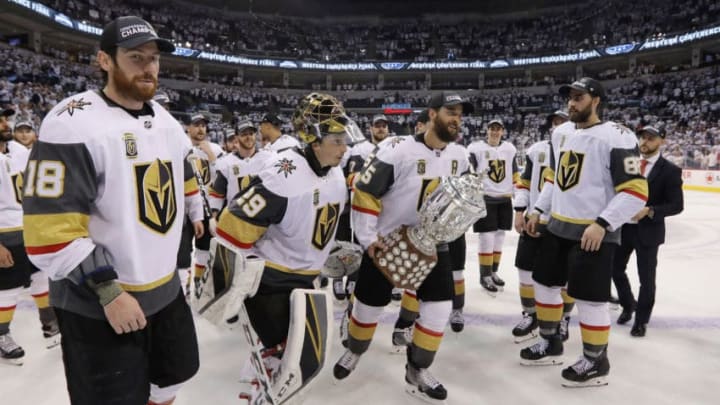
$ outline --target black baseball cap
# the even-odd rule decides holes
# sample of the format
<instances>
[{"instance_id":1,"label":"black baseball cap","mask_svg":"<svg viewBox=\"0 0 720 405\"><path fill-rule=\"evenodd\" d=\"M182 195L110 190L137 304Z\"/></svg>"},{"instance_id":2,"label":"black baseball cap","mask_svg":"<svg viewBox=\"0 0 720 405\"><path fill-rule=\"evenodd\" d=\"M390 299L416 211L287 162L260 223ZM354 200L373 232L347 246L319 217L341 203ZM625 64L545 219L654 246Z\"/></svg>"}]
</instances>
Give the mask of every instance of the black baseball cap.
<instances>
[{"instance_id":1,"label":"black baseball cap","mask_svg":"<svg viewBox=\"0 0 720 405\"><path fill-rule=\"evenodd\" d=\"M203 121L207 124L209 121L205 115L201 114L195 114L190 117L190 124L195 123L199 121Z\"/></svg>"},{"instance_id":2,"label":"black baseball cap","mask_svg":"<svg viewBox=\"0 0 720 405\"><path fill-rule=\"evenodd\" d=\"M487 125L488 128L494 124L501 126L504 130L505 127L503 122L499 119L494 119L490 121L489 121Z\"/></svg>"},{"instance_id":3,"label":"black baseball cap","mask_svg":"<svg viewBox=\"0 0 720 405\"><path fill-rule=\"evenodd\" d=\"M568 113L563 110L557 110L547 116L546 120L548 124L552 124L552 120L556 117L560 117L566 120L569 120L569 116Z\"/></svg>"},{"instance_id":4,"label":"black baseball cap","mask_svg":"<svg viewBox=\"0 0 720 405\"><path fill-rule=\"evenodd\" d=\"M646 132L654 136L657 136L664 139L666 135L665 131L663 131L653 126L644 126L638 130L638 135L640 135L644 132Z\"/></svg>"},{"instance_id":5,"label":"black baseball cap","mask_svg":"<svg viewBox=\"0 0 720 405\"><path fill-rule=\"evenodd\" d=\"M116 47L131 49L142 45L151 41L155 41L160 51L170 53L174 52L175 47L171 41L159 37L154 29L148 22L137 16L123 16L117 18L106 25L103 30L100 41L100 49L107 52Z\"/></svg>"},{"instance_id":6,"label":"black baseball cap","mask_svg":"<svg viewBox=\"0 0 720 405\"><path fill-rule=\"evenodd\" d=\"M429 113L427 109L425 110L423 110L419 115L416 121L416 125L418 123L423 123L425 124L430 121Z\"/></svg>"},{"instance_id":7,"label":"black baseball cap","mask_svg":"<svg viewBox=\"0 0 720 405\"><path fill-rule=\"evenodd\" d=\"M238 135L238 132L233 128L226 128L224 131L224 137L226 141L231 139Z\"/></svg>"},{"instance_id":8,"label":"black baseball cap","mask_svg":"<svg viewBox=\"0 0 720 405\"><path fill-rule=\"evenodd\" d=\"M433 96L430 100L428 107L434 109L439 109L444 106L445 107L453 106L458 105L462 105L463 109L463 114L468 114L474 112L474 108L473 104L468 101L464 99L457 93L442 92Z\"/></svg>"},{"instance_id":9,"label":"black baseball cap","mask_svg":"<svg viewBox=\"0 0 720 405\"><path fill-rule=\"evenodd\" d=\"M17 129L22 127L26 127L32 130L34 130L34 125L31 121L27 120L23 120L16 122L16 124L14 126L14 130L18 130Z\"/></svg>"},{"instance_id":10,"label":"black baseball cap","mask_svg":"<svg viewBox=\"0 0 720 405\"><path fill-rule=\"evenodd\" d=\"M238 134L240 134L247 129L251 129L256 132L256 127L249 121L243 121L238 124L238 128L237 130Z\"/></svg>"},{"instance_id":11,"label":"black baseball cap","mask_svg":"<svg viewBox=\"0 0 720 405\"><path fill-rule=\"evenodd\" d=\"M272 113L268 113L263 116L261 123L267 122L276 127L280 127L282 124L282 120L275 114Z\"/></svg>"},{"instance_id":12,"label":"black baseball cap","mask_svg":"<svg viewBox=\"0 0 720 405\"><path fill-rule=\"evenodd\" d=\"M589 77L584 77L568 85L564 85L560 86L559 90L559 94L565 97L569 97L570 91L573 89L590 94L593 97L598 97L602 100L605 100L606 96L605 90L601 83L598 81Z\"/></svg>"},{"instance_id":13,"label":"black baseball cap","mask_svg":"<svg viewBox=\"0 0 720 405\"><path fill-rule=\"evenodd\" d=\"M374 115L372 119L372 122L373 126L376 122L380 121L384 121L386 123L390 122L389 121L387 117L383 114L376 114L378 115Z\"/></svg>"},{"instance_id":14,"label":"black baseball cap","mask_svg":"<svg viewBox=\"0 0 720 405\"><path fill-rule=\"evenodd\" d=\"M16 111L10 108L7 108L2 110L2 113L0 113L0 116L9 117L14 115Z\"/></svg>"}]
</instances>

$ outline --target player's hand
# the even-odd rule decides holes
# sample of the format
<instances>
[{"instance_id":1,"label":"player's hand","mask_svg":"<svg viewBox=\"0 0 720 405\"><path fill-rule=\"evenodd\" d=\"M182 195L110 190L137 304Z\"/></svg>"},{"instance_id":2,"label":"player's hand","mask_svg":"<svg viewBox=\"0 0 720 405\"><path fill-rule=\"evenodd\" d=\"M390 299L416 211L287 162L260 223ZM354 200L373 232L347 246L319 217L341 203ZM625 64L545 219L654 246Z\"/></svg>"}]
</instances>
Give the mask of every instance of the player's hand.
<instances>
[{"instance_id":1,"label":"player's hand","mask_svg":"<svg viewBox=\"0 0 720 405\"><path fill-rule=\"evenodd\" d=\"M514 226L516 231L521 234L524 232L525 228L525 217L523 212L520 212L516 211L515 214Z\"/></svg>"},{"instance_id":2,"label":"player's hand","mask_svg":"<svg viewBox=\"0 0 720 405\"><path fill-rule=\"evenodd\" d=\"M387 247L387 246L378 239L370 244L368 247L368 254L370 258L374 258L375 256L376 251L382 251L388 248Z\"/></svg>"},{"instance_id":3,"label":"player's hand","mask_svg":"<svg viewBox=\"0 0 720 405\"><path fill-rule=\"evenodd\" d=\"M0 268L8 268L14 266L14 260L13 260L11 252L1 244L0 245Z\"/></svg>"},{"instance_id":4,"label":"player's hand","mask_svg":"<svg viewBox=\"0 0 720 405\"><path fill-rule=\"evenodd\" d=\"M217 235L217 220L215 217L215 215L209 219L209 231L212 237L218 236Z\"/></svg>"},{"instance_id":5,"label":"player's hand","mask_svg":"<svg viewBox=\"0 0 720 405\"><path fill-rule=\"evenodd\" d=\"M643 207L636 215L632 217L632 220L637 222L641 220L643 218L647 216L650 210L650 207Z\"/></svg>"},{"instance_id":6,"label":"player's hand","mask_svg":"<svg viewBox=\"0 0 720 405\"><path fill-rule=\"evenodd\" d=\"M139 304L135 298L126 292L123 292L103 308L106 318L116 333L120 334L128 333L144 329L147 323L145 316Z\"/></svg>"},{"instance_id":7,"label":"player's hand","mask_svg":"<svg viewBox=\"0 0 720 405\"><path fill-rule=\"evenodd\" d=\"M536 238L540 236L540 232L537 232L537 228L539 221L539 214L536 212L529 214L528 219L525 224L525 232L530 236Z\"/></svg>"},{"instance_id":8,"label":"player's hand","mask_svg":"<svg viewBox=\"0 0 720 405\"><path fill-rule=\"evenodd\" d=\"M603 239L605 235L606 231L603 227L596 223L592 223L587 227L583 233L581 240L581 249L585 251L591 252L595 252L599 250Z\"/></svg>"},{"instance_id":9,"label":"player's hand","mask_svg":"<svg viewBox=\"0 0 720 405\"><path fill-rule=\"evenodd\" d=\"M201 238L204 234L204 226L202 221L197 221L192 223L193 225L194 232L195 238ZM213 219L210 219L211 223L210 224L211 233L214 237L215 236L213 232L212 231L212 223Z\"/></svg>"}]
</instances>

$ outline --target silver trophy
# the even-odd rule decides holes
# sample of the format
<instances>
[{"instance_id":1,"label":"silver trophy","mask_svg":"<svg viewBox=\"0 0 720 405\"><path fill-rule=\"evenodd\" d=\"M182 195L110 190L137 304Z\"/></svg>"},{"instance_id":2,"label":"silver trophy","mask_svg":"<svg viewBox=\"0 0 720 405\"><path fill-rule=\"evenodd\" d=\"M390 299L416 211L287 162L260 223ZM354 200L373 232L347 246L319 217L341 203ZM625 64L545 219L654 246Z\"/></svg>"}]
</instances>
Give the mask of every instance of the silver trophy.
<instances>
[{"instance_id":1,"label":"silver trophy","mask_svg":"<svg viewBox=\"0 0 720 405\"><path fill-rule=\"evenodd\" d=\"M468 227L487 214L480 175L472 173L461 176L443 177L437 187L424 202L418 214L420 221L417 225L410 227L404 225L380 239L386 248L376 253L373 261L376 266L392 284L399 288L417 290L437 263L436 245L453 241L465 233Z\"/></svg>"}]
</instances>

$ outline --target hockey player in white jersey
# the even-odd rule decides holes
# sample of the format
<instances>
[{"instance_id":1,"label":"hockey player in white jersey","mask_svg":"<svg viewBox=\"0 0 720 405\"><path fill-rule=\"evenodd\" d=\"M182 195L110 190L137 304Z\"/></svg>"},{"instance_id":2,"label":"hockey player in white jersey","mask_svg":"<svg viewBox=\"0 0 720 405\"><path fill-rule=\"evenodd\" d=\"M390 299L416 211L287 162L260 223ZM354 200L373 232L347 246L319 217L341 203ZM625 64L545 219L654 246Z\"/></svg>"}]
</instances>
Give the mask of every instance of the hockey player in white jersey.
<instances>
[{"instance_id":1,"label":"hockey player in white jersey","mask_svg":"<svg viewBox=\"0 0 720 405\"><path fill-rule=\"evenodd\" d=\"M522 364L562 364L563 344L562 339L555 331L564 311L560 290L567 282L568 294L574 298L578 309L583 348L583 354L577 362L562 371L563 387L595 386L607 384L606 378L609 373L608 348L610 321L607 302L610 295L613 254L619 242L621 226L643 208L648 196L647 182L640 172L639 154L637 140L633 132L617 123L600 121L599 108L606 100L605 91L601 83L591 78L585 78L560 87L560 94L568 99L569 120L576 126L571 136L560 132L564 125L554 131L561 136L557 150L554 184L544 186L525 227L529 234L535 234L541 213L550 213L546 236L542 238L540 252L533 274L538 319L540 323L540 340L535 344L522 350L520 354Z\"/></svg>"},{"instance_id":2,"label":"hockey player in white jersey","mask_svg":"<svg viewBox=\"0 0 720 405\"><path fill-rule=\"evenodd\" d=\"M540 246L540 237L545 232L544 228L547 223L549 215L545 213L541 218L539 236L534 237L529 235L525 232L526 217L533 208L546 181L546 170L555 171L552 167L552 153L550 140L542 140L535 143L526 151L524 169L517 184L513 202L515 213L514 227L520 235L514 263L519 272L519 291L523 317L521 321L513 328L512 333L517 343L536 337L538 325L535 302L534 285L532 278L533 265ZM563 340L567 340L569 318L574 302L565 292L563 296L564 306L564 315L559 327ZM568 120L568 115L565 111L559 110L548 116L547 120L550 135L553 136L557 128ZM548 182L552 184L552 176L548 176ZM564 127L570 128L571 124Z\"/></svg>"},{"instance_id":3,"label":"hockey player in white jersey","mask_svg":"<svg viewBox=\"0 0 720 405\"><path fill-rule=\"evenodd\" d=\"M208 190L214 181L220 159L224 156L224 152L218 144L209 141L207 134L208 118L201 114L194 114L190 118L187 128L187 133L192 144L191 161L194 165L194 170L198 171L203 184L198 185L204 190ZM203 221L203 228L209 232L205 232L199 237L194 237L194 268L193 275L194 279L200 278L205 271L209 257L210 240L212 236L210 232L210 212L206 212ZM186 218L183 229L183 237L184 241L192 239L195 233L191 218ZM183 243L179 253L182 257L182 265L187 264L188 259L191 254L192 248L191 244ZM210 199L206 194L204 198Z\"/></svg>"},{"instance_id":4,"label":"hockey player in white jersey","mask_svg":"<svg viewBox=\"0 0 720 405\"><path fill-rule=\"evenodd\" d=\"M256 148L256 129L249 120L238 123L237 134L238 146L235 152L228 154L223 157L215 176L215 180L209 190L209 201L213 216L216 220L219 213L250 181L249 177L258 175L265 164L278 155L274 151Z\"/></svg>"},{"instance_id":5,"label":"hockey player in white jersey","mask_svg":"<svg viewBox=\"0 0 720 405\"><path fill-rule=\"evenodd\" d=\"M182 128L166 110L151 100L156 89L161 52L173 52L173 43L159 38L150 24L137 16L118 17L106 25L101 36L97 60L106 80L105 88L79 93L61 101L45 117L29 159L23 194L25 248L32 262L50 278L50 303L55 308L62 337L61 343L67 386L72 404L171 404L181 385L197 372L199 365L197 341L191 312L183 296L176 270L176 254L180 239L185 190L197 189L196 179L185 175L192 170L185 157L192 147Z\"/></svg>"},{"instance_id":6,"label":"hockey player in white jersey","mask_svg":"<svg viewBox=\"0 0 720 405\"><path fill-rule=\"evenodd\" d=\"M313 283L329 254L335 234L339 216L345 204L347 192L345 178L339 165L347 149L347 143L357 141L346 129L349 122L340 103L331 95L312 93L300 101L293 118L294 127L306 146L302 148L292 148L279 153L241 193L235 197L221 214L218 222L217 235L222 242L265 260L261 281L256 292L245 300L249 321L265 348L266 355L264 361L271 372L271 387L281 403L294 396L316 376L326 361L331 301L326 294L307 295L313 309L309 315L303 312L300 319L295 318L291 295L313 288ZM258 390L241 396L253 403L265 397L268 393ZM289 334L290 325L299 325L308 330L301 335ZM290 364L299 352L305 353L298 364Z\"/></svg>"},{"instance_id":7,"label":"hockey player in white jersey","mask_svg":"<svg viewBox=\"0 0 720 405\"><path fill-rule=\"evenodd\" d=\"M294 137L281 132L282 121L279 116L273 113L266 113L261 120L259 129L263 148L277 152L281 152L288 149L300 146L299 141Z\"/></svg>"},{"instance_id":8,"label":"hockey player in white jersey","mask_svg":"<svg viewBox=\"0 0 720 405\"><path fill-rule=\"evenodd\" d=\"M496 119L490 121L487 126L487 141L481 140L471 143L468 147L471 161L477 173L484 173L483 182L485 193L485 201L488 212L486 217L482 218L474 224L473 228L475 232L479 233L478 244L478 253L480 268L480 284L490 296L495 297L498 291L502 290L505 283L497 274L502 253L502 248L506 231L511 229L513 219L511 200L515 183L519 177L519 172L515 158L517 149L509 142L501 140L505 133L505 127L502 121Z\"/></svg>"},{"instance_id":9,"label":"hockey player in white jersey","mask_svg":"<svg viewBox=\"0 0 720 405\"><path fill-rule=\"evenodd\" d=\"M354 370L361 356L369 347L382 310L390 301L393 286L373 264L372 257L377 249L382 249L377 236L386 235L401 225L413 226L419 222L417 211L427 196L437 185L440 177L458 175L471 170L465 151L462 147L454 143L458 136L463 115L472 111L472 105L456 94L440 93L432 97L429 106L430 126L425 134L393 138L396 142L386 142L381 145L375 155L358 176L352 202L352 215L354 230L359 242L365 250L355 291L355 300L350 321L348 348L335 365L333 372L336 379L344 379ZM444 401L447 396L446 388L432 376L428 370L438 350L451 309L453 285L447 244L438 245L438 263L416 292L420 301L420 316L415 324L412 342L408 347L405 379L408 392L428 401Z\"/></svg>"},{"instance_id":10,"label":"hockey player in white jersey","mask_svg":"<svg viewBox=\"0 0 720 405\"><path fill-rule=\"evenodd\" d=\"M12 364L19 365L23 363L25 352L14 340L10 332L10 327L19 298L23 288L29 285L30 292L38 308L43 334L46 340L46 347L50 348L59 344L60 340L56 317L48 301L48 278L30 263L23 242L22 195L23 173L27 163L29 152L25 146L13 140L13 133L10 129L8 120L15 112L10 109L4 109L0 114L0 360Z\"/></svg>"}]
</instances>

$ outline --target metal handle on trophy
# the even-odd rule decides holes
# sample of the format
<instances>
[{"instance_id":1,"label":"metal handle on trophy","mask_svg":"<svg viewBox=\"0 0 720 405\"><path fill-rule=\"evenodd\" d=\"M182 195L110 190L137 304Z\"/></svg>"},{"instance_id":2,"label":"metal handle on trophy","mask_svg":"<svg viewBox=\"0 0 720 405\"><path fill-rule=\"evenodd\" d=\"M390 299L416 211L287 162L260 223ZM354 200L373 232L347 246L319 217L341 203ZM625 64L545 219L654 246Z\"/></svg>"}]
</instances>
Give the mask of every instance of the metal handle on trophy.
<instances>
[{"instance_id":1,"label":"metal handle on trophy","mask_svg":"<svg viewBox=\"0 0 720 405\"><path fill-rule=\"evenodd\" d=\"M436 244L447 243L456 239L465 233L469 226L486 215L483 189L480 175L472 173L457 177L443 177L439 185L424 202L418 214L420 221L414 227L403 226L385 236L382 241L388 248L376 254L373 260L376 266L394 286L401 288L417 289L437 263Z\"/></svg>"}]
</instances>

